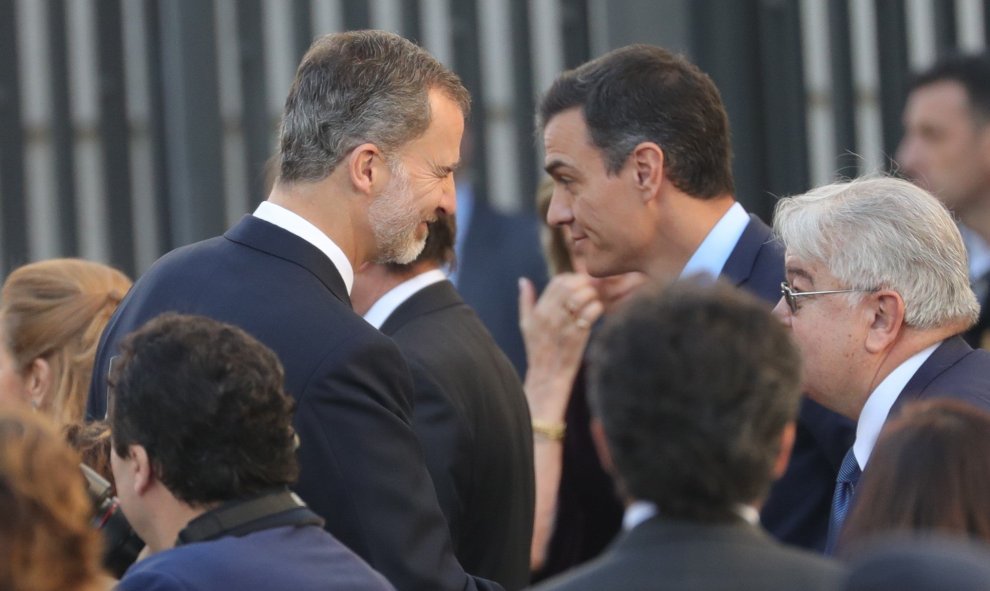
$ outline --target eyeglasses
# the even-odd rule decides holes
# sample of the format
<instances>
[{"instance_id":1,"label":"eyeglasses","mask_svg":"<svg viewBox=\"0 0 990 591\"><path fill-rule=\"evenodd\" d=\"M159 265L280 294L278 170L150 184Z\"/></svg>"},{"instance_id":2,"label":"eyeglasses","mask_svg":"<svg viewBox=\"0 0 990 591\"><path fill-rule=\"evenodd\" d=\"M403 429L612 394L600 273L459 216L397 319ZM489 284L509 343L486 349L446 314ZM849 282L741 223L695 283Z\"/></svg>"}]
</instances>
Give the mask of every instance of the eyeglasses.
<instances>
[{"instance_id":1,"label":"eyeglasses","mask_svg":"<svg viewBox=\"0 0 990 591\"><path fill-rule=\"evenodd\" d=\"M798 303L797 298L807 296L835 294L859 292L874 292L878 290L874 289L854 289L834 290L814 291L798 292L794 291L789 282L785 281L780 284L782 297L784 298L792 314L796 314L798 310Z\"/></svg>"}]
</instances>

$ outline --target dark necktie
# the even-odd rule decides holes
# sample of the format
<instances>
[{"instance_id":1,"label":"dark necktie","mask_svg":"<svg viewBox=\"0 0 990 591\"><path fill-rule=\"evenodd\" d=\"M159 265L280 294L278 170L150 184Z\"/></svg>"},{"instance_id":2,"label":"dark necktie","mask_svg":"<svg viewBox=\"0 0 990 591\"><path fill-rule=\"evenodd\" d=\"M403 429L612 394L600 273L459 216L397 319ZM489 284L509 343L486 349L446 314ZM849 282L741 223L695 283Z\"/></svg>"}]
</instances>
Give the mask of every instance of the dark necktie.
<instances>
[{"instance_id":1,"label":"dark necktie","mask_svg":"<svg viewBox=\"0 0 990 591\"><path fill-rule=\"evenodd\" d=\"M836 480L836 485L832 503L828 534L825 553L829 555L834 554L835 546L845 520L851 507L854 489L862 473L851 447L843 459Z\"/></svg>"}]
</instances>

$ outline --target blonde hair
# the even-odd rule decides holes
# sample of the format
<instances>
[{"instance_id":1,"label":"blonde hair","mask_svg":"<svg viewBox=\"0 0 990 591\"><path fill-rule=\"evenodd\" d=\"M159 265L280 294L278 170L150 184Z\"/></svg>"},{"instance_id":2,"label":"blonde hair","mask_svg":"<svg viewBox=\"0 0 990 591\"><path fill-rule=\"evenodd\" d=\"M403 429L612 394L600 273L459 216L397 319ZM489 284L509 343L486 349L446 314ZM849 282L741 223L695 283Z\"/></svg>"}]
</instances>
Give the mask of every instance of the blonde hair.
<instances>
[{"instance_id":1,"label":"blonde hair","mask_svg":"<svg viewBox=\"0 0 990 591\"><path fill-rule=\"evenodd\" d=\"M132 284L131 280L121 272L105 265L79 259L52 259L22 266L11 273L0 290L0 319L3 323L6 345L21 373L25 373L36 358L44 358L50 365L52 378L51 387L41 402L40 409L62 425L82 419L98 341L111 315Z\"/></svg>"},{"instance_id":2,"label":"blonde hair","mask_svg":"<svg viewBox=\"0 0 990 591\"><path fill-rule=\"evenodd\" d=\"M68 447L45 418L22 408L8 405L0 409L0 556L0 588L9 591L87 591L101 587L103 575L100 567L101 541L97 531L90 526L92 506L87 494L77 455Z\"/></svg>"}]
</instances>

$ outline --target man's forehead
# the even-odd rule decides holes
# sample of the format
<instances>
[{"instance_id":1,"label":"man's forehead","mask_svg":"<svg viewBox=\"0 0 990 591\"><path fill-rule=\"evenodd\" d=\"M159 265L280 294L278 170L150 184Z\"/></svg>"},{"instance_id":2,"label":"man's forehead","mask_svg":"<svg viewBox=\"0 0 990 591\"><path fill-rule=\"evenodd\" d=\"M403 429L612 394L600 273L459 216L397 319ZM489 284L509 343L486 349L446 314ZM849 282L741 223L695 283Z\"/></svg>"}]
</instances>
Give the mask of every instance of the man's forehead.
<instances>
[{"instance_id":1,"label":"man's forehead","mask_svg":"<svg viewBox=\"0 0 990 591\"><path fill-rule=\"evenodd\" d=\"M941 80L915 89L910 95L905 113L906 117L944 118L948 116L964 116L968 117L972 114L968 94L962 83L954 80Z\"/></svg>"}]
</instances>

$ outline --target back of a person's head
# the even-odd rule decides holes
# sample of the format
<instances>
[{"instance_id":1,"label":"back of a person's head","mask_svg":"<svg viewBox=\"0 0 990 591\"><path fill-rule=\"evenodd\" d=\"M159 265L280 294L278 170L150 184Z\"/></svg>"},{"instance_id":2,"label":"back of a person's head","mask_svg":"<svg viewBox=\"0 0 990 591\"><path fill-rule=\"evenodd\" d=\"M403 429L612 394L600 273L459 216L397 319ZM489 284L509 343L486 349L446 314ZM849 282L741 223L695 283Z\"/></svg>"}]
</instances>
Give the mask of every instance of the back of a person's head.
<instances>
[{"instance_id":1,"label":"back of a person's head","mask_svg":"<svg viewBox=\"0 0 990 591\"><path fill-rule=\"evenodd\" d=\"M949 54L939 59L929 68L916 75L909 84L909 91L940 83L953 82L960 84L965 90L972 112L984 123L990 119L990 54L981 53L979 54Z\"/></svg>"},{"instance_id":2,"label":"back of a person's head","mask_svg":"<svg viewBox=\"0 0 990 591\"><path fill-rule=\"evenodd\" d=\"M175 497L193 507L246 497L292 484L298 473L292 417L293 401L284 391L282 365L271 350L237 327L204 317L169 313L152 320L122 341L120 357L113 361L110 379L110 421L113 452L125 458L131 445L140 445L146 450L158 478Z\"/></svg>"},{"instance_id":3,"label":"back of a person's head","mask_svg":"<svg viewBox=\"0 0 990 591\"><path fill-rule=\"evenodd\" d=\"M979 542L934 536L919 537L913 536L895 536L876 539L873 544L863 547L850 564L850 573L842 591L985 591L990 588L990 546Z\"/></svg>"},{"instance_id":4,"label":"back of a person's head","mask_svg":"<svg viewBox=\"0 0 990 591\"><path fill-rule=\"evenodd\" d=\"M79 459L44 418L23 408L6 405L0 407L0 557L0 589L7 591L79 591L93 589L101 576L99 563L102 546L97 533L90 525L93 510L79 466Z\"/></svg>"},{"instance_id":5,"label":"back of a person's head","mask_svg":"<svg viewBox=\"0 0 990 591\"><path fill-rule=\"evenodd\" d=\"M626 497L654 502L665 517L710 522L733 520L739 504L755 504L764 498L772 482L785 428L795 418L800 394L800 359L784 327L772 318L764 302L722 283L708 286L689 281L662 290L650 286L608 320L593 344L590 385L593 410L602 423L617 475Z\"/></svg>"},{"instance_id":6,"label":"back of a person's head","mask_svg":"<svg viewBox=\"0 0 990 591\"><path fill-rule=\"evenodd\" d=\"M584 116L592 144L600 150L609 174L617 174L635 147L644 142L653 142L662 148L664 155L664 173L678 189L695 198L713 198L733 193L732 156L728 117L717 88L711 78L684 57L655 46L637 44L617 49L561 75L543 97L537 115L539 128L544 129L553 117L572 108L579 108Z\"/></svg>"},{"instance_id":7,"label":"back of a person's head","mask_svg":"<svg viewBox=\"0 0 990 591\"><path fill-rule=\"evenodd\" d=\"M855 553L858 545L868 542L870 538L888 533L935 532L979 539L990 543L990 505L987 501L990 480L990 413L958 400L940 399L909 404L901 415L888 423L880 435L858 486L856 499L839 544L843 553Z\"/></svg>"},{"instance_id":8,"label":"back of a person's head","mask_svg":"<svg viewBox=\"0 0 990 591\"><path fill-rule=\"evenodd\" d=\"M280 130L279 151L279 182L288 183L318 181L328 176L351 150L366 142L376 144L388 159L397 148L425 132L430 122L429 90L437 90L456 103L466 117L470 107L470 96L458 77L421 47L393 33L373 30L329 34L317 39L302 59L286 101Z\"/></svg>"},{"instance_id":9,"label":"back of a person's head","mask_svg":"<svg viewBox=\"0 0 990 591\"><path fill-rule=\"evenodd\" d=\"M50 388L37 405L39 410L51 416L59 425L82 420L98 341L110 317L130 287L132 282L122 273L103 264L77 259L52 259L26 265L14 270L7 278L0 293L0 319L4 343L19 371L26 372L35 359L43 359L49 366Z\"/></svg>"}]
</instances>

